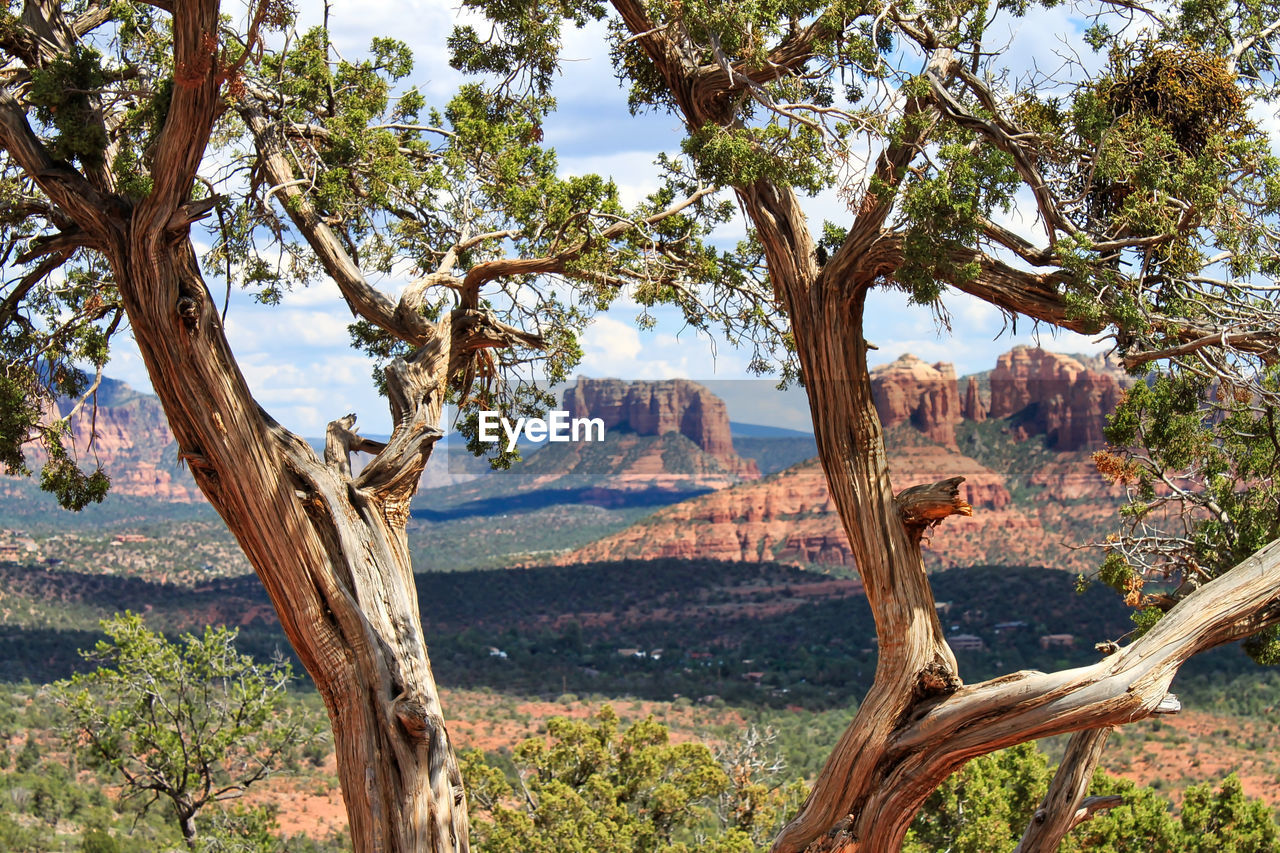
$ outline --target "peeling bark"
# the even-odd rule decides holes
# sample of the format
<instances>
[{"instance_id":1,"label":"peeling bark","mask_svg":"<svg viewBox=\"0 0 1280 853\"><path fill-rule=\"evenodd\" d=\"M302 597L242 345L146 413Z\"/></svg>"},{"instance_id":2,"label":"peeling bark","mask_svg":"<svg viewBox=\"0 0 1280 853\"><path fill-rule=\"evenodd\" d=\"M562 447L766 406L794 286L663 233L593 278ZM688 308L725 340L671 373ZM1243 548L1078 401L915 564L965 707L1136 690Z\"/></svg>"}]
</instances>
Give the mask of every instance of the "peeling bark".
<instances>
[{"instance_id":1,"label":"peeling bark","mask_svg":"<svg viewBox=\"0 0 1280 853\"><path fill-rule=\"evenodd\" d=\"M1042 804L1035 812L1014 853L1051 853L1056 850L1068 832L1097 813L1123 804L1120 796L1085 798L1111 729L1103 727L1078 731L1072 736Z\"/></svg>"},{"instance_id":2,"label":"peeling bark","mask_svg":"<svg viewBox=\"0 0 1280 853\"><path fill-rule=\"evenodd\" d=\"M362 474L379 465L367 488L350 476L343 433L350 428L338 421L325 463L306 443L273 422L254 403L226 344L214 304L199 277L190 245L184 241L158 257L126 251L118 278L130 284L120 289L141 351L180 448L204 494L227 523L267 589L287 636L315 681L329 711L353 841L358 851L466 851L467 823L460 774L452 753L427 655L404 530L406 500L402 486L418 477L435 435L421 425L434 422L444 398L419 376L440 367L430 360L405 370L418 380L406 383L404 412L388 446ZM186 322L182 300L196 307L195 322Z\"/></svg>"},{"instance_id":3,"label":"peeling bark","mask_svg":"<svg viewBox=\"0 0 1280 853\"><path fill-rule=\"evenodd\" d=\"M141 354L179 448L201 490L226 523L262 580L287 636L325 701L333 727L338 769L355 849L361 853L459 853L468 849L468 823L460 773L451 748L425 645L404 528L409 498L436 440L456 326L468 342L476 319L463 315L415 327L417 351L387 371L396 428L386 447L357 436L351 415L331 425L323 461L306 443L274 422L254 401L226 340L214 301L201 276L188 229L209 207L189 197L216 118L223 107L217 65L218 0L193 0L172 7L175 83L166 119L155 146L152 193L136 204L112 194L109 184L52 159L6 84L0 85L0 144L70 222L63 232L101 252L109 265ZM40 36L39 49L62 50L75 39L53 6L32 1L25 7L31 31L64 37ZM348 454L357 450L377 452L373 462L353 479Z\"/></svg>"}]
</instances>

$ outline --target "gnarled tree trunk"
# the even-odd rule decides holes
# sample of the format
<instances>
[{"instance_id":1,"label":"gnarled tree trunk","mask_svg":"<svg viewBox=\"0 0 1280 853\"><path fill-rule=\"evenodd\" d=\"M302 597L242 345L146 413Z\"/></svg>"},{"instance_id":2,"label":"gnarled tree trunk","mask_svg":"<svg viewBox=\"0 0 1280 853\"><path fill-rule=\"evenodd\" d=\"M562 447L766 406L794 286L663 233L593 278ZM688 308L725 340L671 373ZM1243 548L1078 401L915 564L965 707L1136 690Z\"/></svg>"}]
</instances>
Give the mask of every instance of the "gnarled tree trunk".
<instances>
[{"instance_id":1,"label":"gnarled tree trunk","mask_svg":"<svg viewBox=\"0 0 1280 853\"><path fill-rule=\"evenodd\" d=\"M191 245L190 227L212 204L192 198L193 182L223 103L218 36L218 0L172 3L175 81L162 131L155 145L151 192L139 202L117 195L108 170L78 171L51 157L7 85L0 87L0 145L69 223L51 246L95 249L107 260L150 378L180 449L198 485L231 530L269 593L285 632L326 702L334 733L339 773L355 848L362 853L455 853L469 849L466 804L427 656L405 534L408 505L435 438L455 345L474 323L472 316L451 316L434 325L420 321L414 353L386 370L395 429L386 447L358 439L350 417L332 424L324 460L257 406L235 361ZM77 38L55 3L27 3L23 20L36 32L52 32L28 52L32 67L50 61ZM354 477L347 458L352 449L378 450L375 460Z\"/></svg>"},{"instance_id":2,"label":"gnarled tree trunk","mask_svg":"<svg viewBox=\"0 0 1280 853\"><path fill-rule=\"evenodd\" d=\"M880 422L871 395L863 322L864 301L871 287L892 281L904 260L903 237L888 224L905 173L943 117L992 134L947 93L945 81L965 71L948 47L921 30L928 51L922 86L904 97L900 127L874 161L865 194L851 209L851 224L841 245L820 265L806 218L791 187L768 178L733 187L763 249L770 281L789 317L828 487L847 534L877 627L879 657L874 684L828 759L800 812L775 839L774 853L897 850L925 797L973 756L1032 739L1130 722L1177 705L1166 691L1179 666L1192 654L1247 635L1280 619L1280 542L1273 543L1222 577L1187 597L1142 638L1091 666L1056 673L1020 672L975 685L964 685L940 624L921 555L921 536L931 526L970 509L958 497L958 477L893 494ZM824 31L821 18L804 29L795 24L765 60L733 62L676 25L656 26L638 0L612 0L613 6L671 95L690 132L711 125L743 129L736 104L762 98L758 86L804 72L811 48ZM975 250L955 249L953 264L977 271L956 285L1002 309L1079 331L1093 330L1072 314L1060 287L1064 272L1028 273ZM1083 810L1107 804L1085 803L1079 779L1091 772L1100 737L1079 738L1081 757L1065 766L1048 807L1063 809L1035 844L1054 844ZM1048 219L1054 207L1028 155L1019 149L1017 165Z\"/></svg>"},{"instance_id":3,"label":"gnarled tree trunk","mask_svg":"<svg viewBox=\"0 0 1280 853\"><path fill-rule=\"evenodd\" d=\"M179 447L200 488L226 522L265 585L287 636L323 697L332 722L340 780L357 851L466 851L467 821L460 775L449 744L426 649L405 535L408 503L436 436L449 347L426 348L388 372L396 423L391 442L360 475L352 478L347 459L351 444L350 422L333 424L324 461L303 441L273 422L254 402L228 348L212 299L201 281L188 240L149 231L137 216L115 272L138 345Z\"/></svg>"}]
</instances>

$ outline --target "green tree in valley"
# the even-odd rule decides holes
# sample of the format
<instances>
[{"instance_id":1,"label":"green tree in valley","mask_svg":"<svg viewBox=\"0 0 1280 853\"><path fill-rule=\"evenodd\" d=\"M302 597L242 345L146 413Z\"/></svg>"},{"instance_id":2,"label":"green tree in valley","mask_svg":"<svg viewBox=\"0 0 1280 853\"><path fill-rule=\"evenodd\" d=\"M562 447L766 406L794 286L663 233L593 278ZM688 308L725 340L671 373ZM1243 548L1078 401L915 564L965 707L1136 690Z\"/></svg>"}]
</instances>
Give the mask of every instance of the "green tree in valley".
<instances>
[{"instance_id":1,"label":"green tree in valley","mask_svg":"<svg viewBox=\"0 0 1280 853\"><path fill-rule=\"evenodd\" d=\"M1239 777L1231 773L1216 791L1207 783L1190 787L1186 792L1182 804L1180 825L1184 835L1185 846L1181 848L1191 853L1211 853L1216 850L1225 853L1261 853L1276 849L1280 842L1280 829L1265 802L1245 796Z\"/></svg>"},{"instance_id":2,"label":"green tree in valley","mask_svg":"<svg viewBox=\"0 0 1280 853\"><path fill-rule=\"evenodd\" d=\"M719 759L703 743L670 743L668 729L650 718L620 730L618 716L607 705L590 720L552 719L547 723L548 737L525 740L514 752L515 788L500 769L487 764L479 751L464 753L463 762L472 799L474 838L483 849L495 853L590 853L607 849L651 853L747 853L772 834L801 794L800 782L781 783L779 766L767 756L766 745L756 733Z\"/></svg>"},{"instance_id":3,"label":"green tree in valley","mask_svg":"<svg viewBox=\"0 0 1280 853\"><path fill-rule=\"evenodd\" d=\"M125 798L138 798L143 811L159 800L172 810L172 816L190 850L200 849L200 824L208 807L239 797L301 751L306 742L321 735L318 721L308 718L287 701L286 690L292 674L287 663L259 664L234 649L235 630L208 627L202 636L186 635L177 644L146 628L138 615L126 614L102 622L108 638L85 656L99 663L97 670L55 684L53 694L71 722L65 733L67 744L90 766L119 779Z\"/></svg>"},{"instance_id":4,"label":"green tree in valley","mask_svg":"<svg viewBox=\"0 0 1280 853\"><path fill-rule=\"evenodd\" d=\"M1211 782L1188 787L1178 817L1168 800L1153 790L1105 773L1094 779L1088 792L1093 799L1119 799L1119 803L1095 815L1066 838L1060 848L1063 853L1180 853L1207 853L1218 850L1255 853L1274 849L1279 828L1265 801L1245 797L1237 776L1231 774L1215 789ZM1026 825L1026 817L1044 798L1051 774L1044 756L1033 744L1023 744L977 758L947 780L929 796L908 833L903 850L912 853L933 853L940 850L969 853L1017 849Z\"/></svg>"},{"instance_id":5,"label":"green tree in valley","mask_svg":"<svg viewBox=\"0 0 1280 853\"><path fill-rule=\"evenodd\" d=\"M987 851L1013 849L1021 836L1029 814L1037 806L1044 795L1050 775L1045 757L1034 744L1020 744L975 759L951 776L928 797L907 835L903 850L912 853L927 853L947 849L959 853L983 853Z\"/></svg>"}]
</instances>

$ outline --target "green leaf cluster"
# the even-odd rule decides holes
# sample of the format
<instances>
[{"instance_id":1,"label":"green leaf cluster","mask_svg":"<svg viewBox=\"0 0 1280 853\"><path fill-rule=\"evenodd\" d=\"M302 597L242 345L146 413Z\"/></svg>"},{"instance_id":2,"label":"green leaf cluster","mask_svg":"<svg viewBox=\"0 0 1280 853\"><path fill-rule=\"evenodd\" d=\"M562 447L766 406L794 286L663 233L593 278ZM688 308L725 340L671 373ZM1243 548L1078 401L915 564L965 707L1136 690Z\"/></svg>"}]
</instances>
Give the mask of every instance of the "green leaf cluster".
<instances>
[{"instance_id":1,"label":"green leaf cluster","mask_svg":"<svg viewBox=\"0 0 1280 853\"><path fill-rule=\"evenodd\" d=\"M146 628L139 616L127 613L102 621L107 637L85 656L100 663L97 670L54 684L54 696L67 718L65 737L70 748L90 766L119 777L126 798L139 798L142 810L163 799L186 835L198 816L209 804L235 797L265 777L320 732L320 724L288 703L285 689L292 675L288 663L259 664L234 649L236 630L209 627L201 636L185 635L177 644Z\"/></svg>"},{"instance_id":2,"label":"green leaf cluster","mask_svg":"<svg viewBox=\"0 0 1280 853\"><path fill-rule=\"evenodd\" d=\"M927 306L937 301L946 282L962 282L975 280L980 270L976 262L958 263L952 257L957 250L975 247L982 222L998 209L1008 211L1019 182L1010 157L993 146L977 145L971 134L956 130L947 134L935 157L936 170L911 172L906 180L901 202L904 228L904 259L894 277L911 294L910 302Z\"/></svg>"},{"instance_id":3,"label":"green leaf cluster","mask_svg":"<svg viewBox=\"0 0 1280 853\"><path fill-rule=\"evenodd\" d=\"M77 45L70 56L59 56L43 67L32 70L29 98L37 119L56 131L49 141L49 152L56 158L68 161L78 160L87 167L101 166L108 141L103 125L93 120L95 108L90 98L107 81L102 55L91 46Z\"/></svg>"},{"instance_id":4,"label":"green leaf cluster","mask_svg":"<svg viewBox=\"0 0 1280 853\"><path fill-rule=\"evenodd\" d=\"M666 727L649 718L620 731L618 716L607 705L588 720L554 718L547 723L547 737L526 740L512 754L515 778L510 779L475 750L462 756L471 801L473 838L483 849L497 853L512 851L586 853L608 849L661 853L688 853L692 851L735 853L754 850L763 832L773 831L787 797L794 799L794 789L783 794L740 765L734 781L704 743L671 744ZM723 825L717 820L715 806L722 796L729 805Z\"/></svg>"}]
</instances>

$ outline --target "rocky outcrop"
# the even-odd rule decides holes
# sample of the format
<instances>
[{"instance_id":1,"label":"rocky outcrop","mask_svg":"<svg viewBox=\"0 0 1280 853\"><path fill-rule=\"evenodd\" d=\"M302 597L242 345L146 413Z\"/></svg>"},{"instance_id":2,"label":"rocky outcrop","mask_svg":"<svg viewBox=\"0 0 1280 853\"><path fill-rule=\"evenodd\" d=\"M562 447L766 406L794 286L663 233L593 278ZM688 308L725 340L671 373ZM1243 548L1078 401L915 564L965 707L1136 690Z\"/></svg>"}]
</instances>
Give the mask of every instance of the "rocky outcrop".
<instances>
[{"instance_id":1,"label":"rocky outcrop","mask_svg":"<svg viewBox=\"0 0 1280 853\"><path fill-rule=\"evenodd\" d=\"M567 555L561 562L571 563L628 558L709 558L752 562L773 560L797 564L854 565L854 559L816 458L761 480L686 501L658 512L635 525ZM895 489L957 475L965 476L964 496L978 511L973 518L948 519L935 535L946 544L930 554L929 563L936 566L980 563L987 555L975 555L971 547L952 548L952 533L975 543L985 541L1008 554L1010 545L999 535L978 536L978 531L994 532L991 528L1030 531L1036 523L1011 509L1011 497L1001 476L970 458L933 443L923 442L897 449L891 456L891 473ZM1021 536L1022 543L1045 540L1041 530L1039 536Z\"/></svg>"},{"instance_id":2,"label":"rocky outcrop","mask_svg":"<svg viewBox=\"0 0 1280 853\"><path fill-rule=\"evenodd\" d=\"M1023 437L1038 434L1044 435L1048 446L1061 451L1068 451L1101 446L1105 441L1102 433L1106 415L1113 410L1122 392L1122 381L1113 371L1091 370L1072 357L1035 348L1020 346L999 357L997 366L990 376L991 402L988 414L991 418L1011 418Z\"/></svg>"},{"instance_id":3,"label":"rocky outcrop","mask_svg":"<svg viewBox=\"0 0 1280 853\"><path fill-rule=\"evenodd\" d=\"M956 447L955 426L962 418L962 409L957 390L956 374L953 365L940 362L931 366L911 354L905 354L890 364L871 370L871 383L873 398L883 426L889 428L908 422L932 441L952 448Z\"/></svg>"},{"instance_id":4,"label":"rocky outcrop","mask_svg":"<svg viewBox=\"0 0 1280 853\"><path fill-rule=\"evenodd\" d=\"M961 412L964 419L976 422L986 421L986 407L981 397L977 377L969 376L967 383L965 397Z\"/></svg>"},{"instance_id":5,"label":"rocky outcrop","mask_svg":"<svg viewBox=\"0 0 1280 853\"><path fill-rule=\"evenodd\" d=\"M601 418L607 430L628 430L642 436L659 436L674 432L683 435L716 460L730 473L743 479L756 479L760 475L753 461L743 459L734 452L727 409L723 401L701 385L685 379L625 382L615 379L592 379L583 377L564 394L563 405L572 418Z\"/></svg>"},{"instance_id":6,"label":"rocky outcrop","mask_svg":"<svg viewBox=\"0 0 1280 853\"><path fill-rule=\"evenodd\" d=\"M88 401L71 417L68 450L84 469L99 466L110 476L112 493L177 502L204 501L190 474L178 465L176 444L157 398L137 392L122 382L106 379L99 390L97 407ZM45 415L58 419L74 409L76 401L59 400ZM38 449L31 453L32 467L37 469L44 461L44 454Z\"/></svg>"}]
</instances>

